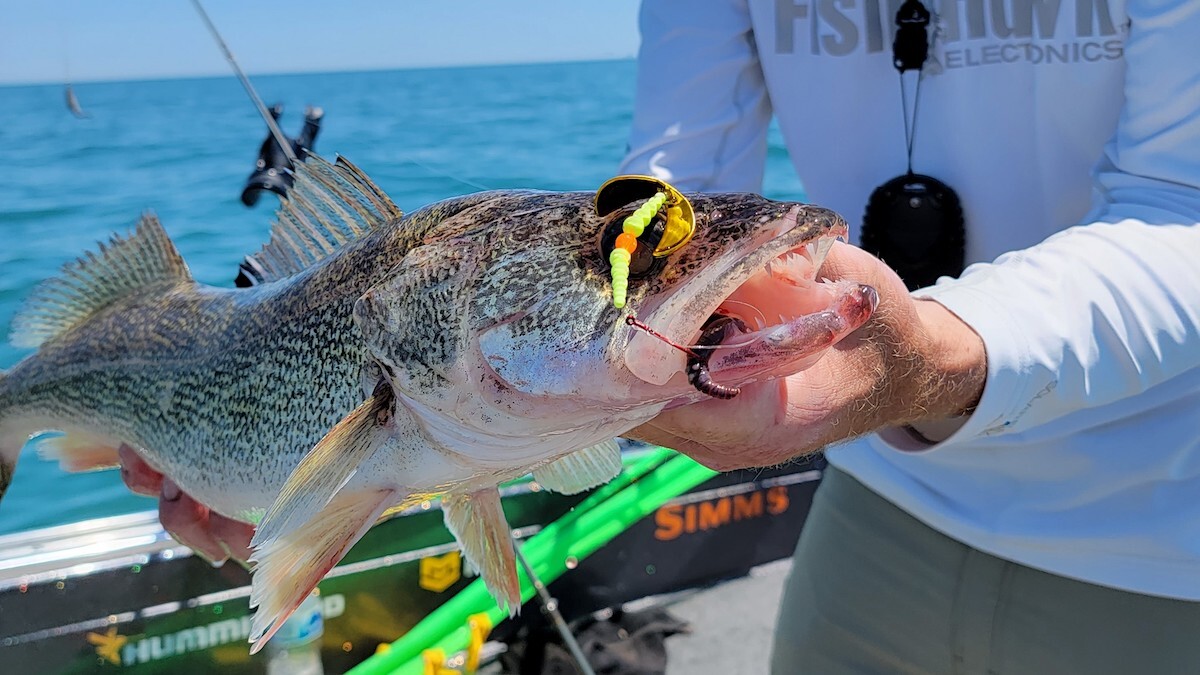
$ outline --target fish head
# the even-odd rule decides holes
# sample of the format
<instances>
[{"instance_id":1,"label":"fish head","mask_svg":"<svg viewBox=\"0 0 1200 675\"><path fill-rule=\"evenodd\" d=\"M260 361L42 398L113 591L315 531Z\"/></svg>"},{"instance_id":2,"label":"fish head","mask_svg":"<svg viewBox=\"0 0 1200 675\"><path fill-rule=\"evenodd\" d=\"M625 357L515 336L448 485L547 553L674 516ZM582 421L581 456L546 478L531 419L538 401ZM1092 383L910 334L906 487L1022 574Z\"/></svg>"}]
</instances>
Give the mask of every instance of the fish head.
<instances>
[{"instance_id":1,"label":"fish head","mask_svg":"<svg viewBox=\"0 0 1200 675\"><path fill-rule=\"evenodd\" d=\"M500 192L479 198L432 229L386 281L359 300L355 313L373 354L391 379L398 396L446 446L571 451L630 430L667 407L707 398L687 371L700 352L687 346L706 341L711 376L732 387L794 373L868 318L877 301L871 288L817 281L816 273L832 243L846 233L846 223L831 211L814 206L769 200L755 194L690 194L696 229L685 245L667 255L653 256L649 247L632 261L625 305L616 307L609 255L624 220L641 201L602 215L596 211L591 193ZM709 329L716 318L732 325L714 337Z\"/></svg>"}]
</instances>

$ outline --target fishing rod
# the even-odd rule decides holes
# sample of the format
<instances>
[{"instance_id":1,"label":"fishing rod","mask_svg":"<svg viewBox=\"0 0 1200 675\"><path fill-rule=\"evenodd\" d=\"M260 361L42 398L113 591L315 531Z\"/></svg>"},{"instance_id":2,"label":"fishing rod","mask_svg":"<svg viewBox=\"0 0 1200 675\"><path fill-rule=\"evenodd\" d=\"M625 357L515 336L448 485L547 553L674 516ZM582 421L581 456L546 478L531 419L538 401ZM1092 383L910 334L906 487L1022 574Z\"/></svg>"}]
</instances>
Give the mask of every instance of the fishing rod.
<instances>
[{"instance_id":1,"label":"fishing rod","mask_svg":"<svg viewBox=\"0 0 1200 675\"><path fill-rule=\"evenodd\" d=\"M191 1L205 23L208 29L258 110L275 140L290 162L294 165L299 161L288 140L262 101L213 23L199 0Z\"/></svg>"},{"instance_id":2,"label":"fishing rod","mask_svg":"<svg viewBox=\"0 0 1200 675\"><path fill-rule=\"evenodd\" d=\"M259 97L199 0L191 0L193 4L205 23L212 36L219 46L267 125L272 135L290 161L294 164L298 159L286 137ZM449 179L478 190L487 190L492 188L437 169L411 157L399 157L437 176Z\"/></svg>"}]
</instances>

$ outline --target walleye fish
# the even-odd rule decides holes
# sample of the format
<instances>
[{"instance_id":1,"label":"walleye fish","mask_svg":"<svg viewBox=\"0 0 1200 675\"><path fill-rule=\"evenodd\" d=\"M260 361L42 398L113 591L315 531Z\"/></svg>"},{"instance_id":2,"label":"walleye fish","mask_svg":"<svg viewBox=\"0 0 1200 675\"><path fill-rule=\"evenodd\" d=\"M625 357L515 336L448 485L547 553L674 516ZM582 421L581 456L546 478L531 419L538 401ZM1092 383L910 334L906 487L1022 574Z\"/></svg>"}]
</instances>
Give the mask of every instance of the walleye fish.
<instances>
[{"instance_id":1,"label":"walleye fish","mask_svg":"<svg viewBox=\"0 0 1200 675\"><path fill-rule=\"evenodd\" d=\"M695 234L685 247L634 269L624 309L614 307L607 250L625 218L641 201L600 217L588 192L492 191L450 199L405 215L357 167L310 156L281 207L268 244L248 261L266 283L246 289L215 288L196 283L157 219L146 214L129 236L117 236L38 288L13 326L13 342L38 350L0 377L0 496L11 481L19 451L32 435L49 429L64 432L56 451L63 467L76 470L117 465L116 449L124 445L217 514L257 525L253 543L253 651L257 651L322 578L385 511L441 495L446 524L497 600L514 612L520 605L514 550L496 486L530 472L548 489L572 493L606 482L622 468L615 438L666 409L797 372L868 319L878 299L871 287L815 280L824 255L847 227L835 213L814 206L775 202L750 194L689 194L695 215Z\"/></svg>"}]
</instances>

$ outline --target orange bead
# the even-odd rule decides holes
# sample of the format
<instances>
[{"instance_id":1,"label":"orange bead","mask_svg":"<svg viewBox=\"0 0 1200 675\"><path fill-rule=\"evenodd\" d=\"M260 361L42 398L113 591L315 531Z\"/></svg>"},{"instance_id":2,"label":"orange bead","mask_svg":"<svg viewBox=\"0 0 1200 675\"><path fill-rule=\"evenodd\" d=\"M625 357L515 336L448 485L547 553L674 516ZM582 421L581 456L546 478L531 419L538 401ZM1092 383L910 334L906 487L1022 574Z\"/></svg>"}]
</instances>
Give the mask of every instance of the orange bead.
<instances>
[{"instance_id":1,"label":"orange bead","mask_svg":"<svg viewBox=\"0 0 1200 675\"><path fill-rule=\"evenodd\" d=\"M621 233L616 238L614 246L617 248L623 248L631 253L637 248L637 238L626 233Z\"/></svg>"}]
</instances>

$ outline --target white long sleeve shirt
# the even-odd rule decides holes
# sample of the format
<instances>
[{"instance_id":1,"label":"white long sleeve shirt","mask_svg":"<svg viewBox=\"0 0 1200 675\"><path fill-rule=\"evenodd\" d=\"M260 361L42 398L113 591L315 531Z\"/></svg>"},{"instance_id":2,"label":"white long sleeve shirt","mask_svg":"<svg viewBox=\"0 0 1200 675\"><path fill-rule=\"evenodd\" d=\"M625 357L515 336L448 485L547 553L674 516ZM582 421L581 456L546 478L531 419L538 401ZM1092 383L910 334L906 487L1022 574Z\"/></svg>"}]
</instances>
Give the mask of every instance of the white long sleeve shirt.
<instances>
[{"instance_id":1,"label":"white long sleeve shirt","mask_svg":"<svg viewBox=\"0 0 1200 675\"><path fill-rule=\"evenodd\" d=\"M1200 2L1185 0L929 0L936 29L922 84L912 168L950 184L962 198L967 224L968 271L916 294L936 299L972 326L986 343L989 373L979 407L949 439L929 447L895 430L830 449L829 460L925 523L979 550L1063 576L1151 595L1200 600ZM853 240L870 191L906 168L899 76L891 63L892 27L899 0L644 0L636 113L623 172L653 173L683 188L716 191L761 189L768 121L774 112L811 201L840 211L850 222Z\"/></svg>"}]
</instances>

